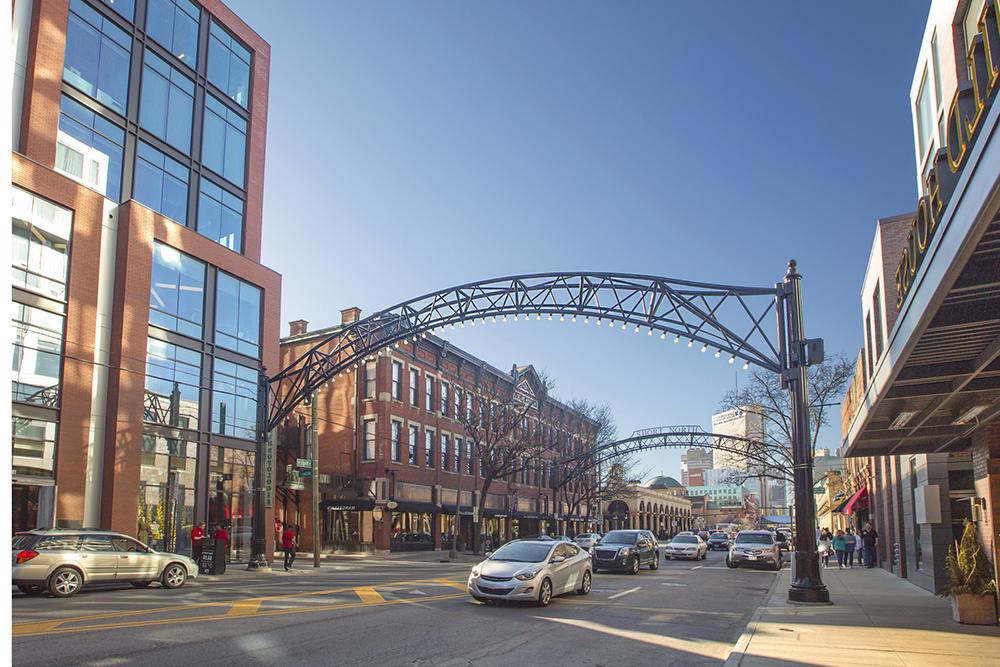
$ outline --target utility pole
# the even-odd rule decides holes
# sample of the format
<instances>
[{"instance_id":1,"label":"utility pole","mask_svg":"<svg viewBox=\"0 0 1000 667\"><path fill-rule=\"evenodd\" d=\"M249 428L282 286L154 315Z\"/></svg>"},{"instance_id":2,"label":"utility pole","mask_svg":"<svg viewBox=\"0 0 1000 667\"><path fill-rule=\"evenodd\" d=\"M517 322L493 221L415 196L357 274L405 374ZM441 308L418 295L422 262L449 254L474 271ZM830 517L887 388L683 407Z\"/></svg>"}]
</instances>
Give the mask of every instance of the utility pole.
<instances>
[{"instance_id":1,"label":"utility pole","mask_svg":"<svg viewBox=\"0 0 1000 667\"><path fill-rule=\"evenodd\" d=\"M791 430L795 499L795 551L792 557L791 582L787 597L791 602L830 603L829 591L821 580L815 530L815 500L812 493L813 483L806 367L822 360L822 341L810 341L804 338L804 320L802 310L801 277L797 272L795 260L790 260L784 281L776 285L782 387L788 391L791 404Z\"/></svg>"},{"instance_id":2,"label":"utility pole","mask_svg":"<svg viewBox=\"0 0 1000 667\"><path fill-rule=\"evenodd\" d=\"M317 391L311 395L311 422L310 426L311 440L311 464L312 530L313 558L313 568L320 568L320 519L319 515L320 509L319 484L318 430L317 426L318 422L317 414L318 410Z\"/></svg>"},{"instance_id":3,"label":"utility pole","mask_svg":"<svg viewBox=\"0 0 1000 667\"><path fill-rule=\"evenodd\" d=\"M268 431L269 397L269 383L266 368L261 368L258 380L258 395L256 441L256 450L254 470L253 515L252 528L251 555L247 566L247 570L269 571L270 567L266 555L266 542L264 521L265 503L265 465L268 465L269 456L273 456L273 432ZM272 474L268 479L274 479Z\"/></svg>"},{"instance_id":4,"label":"utility pole","mask_svg":"<svg viewBox=\"0 0 1000 667\"><path fill-rule=\"evenodd\" d=\"M456 497L456 512L455 517L454 532L449 553L449 560L457 560L457 544L460 532L460 518L462 479L462 475L461 471L462 465L462 453L456 442L456 455L458 479Z\"/></svg>"}]
</instances>

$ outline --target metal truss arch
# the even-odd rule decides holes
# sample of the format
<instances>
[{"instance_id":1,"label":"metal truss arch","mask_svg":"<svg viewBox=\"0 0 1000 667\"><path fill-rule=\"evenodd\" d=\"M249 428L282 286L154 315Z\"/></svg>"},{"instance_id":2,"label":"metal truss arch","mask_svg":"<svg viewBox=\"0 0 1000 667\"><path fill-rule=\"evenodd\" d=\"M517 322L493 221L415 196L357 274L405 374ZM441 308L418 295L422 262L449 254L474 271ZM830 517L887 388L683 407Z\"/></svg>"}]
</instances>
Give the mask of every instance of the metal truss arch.
<instances>
[{"instance_id":1,"label":"metal truss arch","mask_svg":"<svg viewBox=\"0 0 1000 667\"><path fill-rule=\"evenodd\" d=\"M767 469L779 469L790 478L791 470L773 460L757 455L754 450L761 442L751 438L708 432L697 426L682 425L650 428L633 432L630 436L603 444L592 450L575 457L560 460L559 463L566 463L584 457L592 457L592 466L602 466L620 458L655 449L676 448L701 448L726 452L745 457L751 462Z\"/></svg>"},{"instance_id":2,"label":"metal truss arch","mask_svg":"<svg viewBox=\"0 0 1000 667\"><path fill-rule=\"evenodd\" d=\"M567 272L522 274L471 282L426 294L394 305L329 333L269 380L273 397L267 429L274 429L296 406L329 381L355 367L380 350L410 339L411 343L443 327L527 318L559 318L616 326L685 343L776 372L781 370L781 342L773 340L761 323L777 314L777 290L773 287L750 287L704 283L632 273Z\"/></svg>"}]
</instances>

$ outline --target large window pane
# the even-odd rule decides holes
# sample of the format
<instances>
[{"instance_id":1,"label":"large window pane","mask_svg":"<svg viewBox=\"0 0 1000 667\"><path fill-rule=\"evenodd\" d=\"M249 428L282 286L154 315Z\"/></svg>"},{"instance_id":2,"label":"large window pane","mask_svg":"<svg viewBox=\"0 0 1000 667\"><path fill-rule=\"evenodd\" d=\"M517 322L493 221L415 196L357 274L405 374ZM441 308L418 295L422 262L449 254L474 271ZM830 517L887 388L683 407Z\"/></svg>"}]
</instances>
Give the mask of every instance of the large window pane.
<instances>
[{"instance_id":1,"label":"large window pane","mask_svg":"<svg viewBox=\"0 0 1000 667\"><path fill-rule=\"evenodd\" d=\"M55 453L57 438L57 422L17 416L12 416L12 474L18 476L53 477Z\"/></svg>"},{"instance_id":2,"label":"large window pane","mask_svg":"<svg viewBox=\"0 0 1000 667\"><path fill-rule=\"evenodd\" d=\"M244 203L242 199L234 195L202 176L201 180L197 221L197 232L237 252L242 252L242 242Z\"/></svg>"},{"instance_id":3,"label":"large window pane","mask_svg":"<svg viewBox=\"0 0 1000 667\"><path fill-rule=\"evenodd\" d=\"M219 345L232 350L258 359L260 355L261 290L256 287L220 271L217 279L216 316L216 331L215 342Z\"/></svg>"},{"instance_id":4,"label":"large window pane","mask_svg":"<svg viewBox=\"0 0 1000 667\"><path fill-rule=\"evenodd\" d=\"M122 16L130 21L134 21L135 5L135 0L99 0L104 4Z\"/></svg>"},{"instance_id":5,"label":"large window pane","mask_svg":"<svg viewBox=\"0 0 1000 667\"><path fill-rule=\"evenodd\" d=\"M147 338L145 421L183 428L196 428L199 411L201 356L198 352L153 338Z\"/></svg>"},{"instance_id":6,"label":"large window pane","mask_svg":"<svg viewBox=\"0 0 1000 667\"><path fill-rule=\"evenodd\" d=\"M133 196L135 200L170 218L183 225L187 225L187 201L189 173L187 168L143 141L138 143Z\"/></svg>"},{"instance_id":7,"label":"large window pane","mask_svg":"<svg viewBox=\"0 0 1000 667\"><path fill-rule=\"evenodd\" d=\"M188 0L148 0L147 9L146 30L149 35L169 50L179 59L194 68L197 62L198 31L200 15L198 7Z\"/></svg>"},{"instance_id":8,"label":"large window pane","mask_svg":"<svg viewBox=\"0 0 1000 667\"><path fill-rule=\"evenodd\" d=\"M208 80L243 107L248 109L248 100L251 53L213 20L210 29L208 60Z\"/></svg>"},{"instance_id":9,"label":"large window pane","mask_svg":"<svg viewBox=\"0 0 1000 667\"><path fill-rule=\"evenodd\" d=\"M125 130L65 95L61 98L59 126L56 150L56 169L68 174L116 202L120 201Z\"/></svg>"},{"instance_id":10,"label":"large window pane","mask_svg":"<svg viewBox=\"0 0 1000 667\"><path fill-rule=\"evenodd\" d=\"M229 536L227 556L230 562L244 562L249 560L252 534L254 462L255 457L253 452L232 448L212 447L209 466L208 534L213 534L217 528L223 528Z\"/></svg>"},{"instance_id":11,"label":"large window pane","mask_svg":"<svg viewBox=\"0 0 1000 667\"><path fill-rule=\"evenodd\" d=\"M12 187L12 285L60 300L66 299L66 279L68 268L68 248L72 222L71 211L16 187Z\"/></svg>"},{"instance_id":12,"label":"large window pane","mask_svg":"<svg viewBox=\"0 0 1000 667\"><path fill-rule=\"evenodd\" d=\"M256 439L257 411L258 371L252 368L233 363L222 359L216 359L213 377L212 406L212 432L249 439Z\"/></svg>"},{"instance_id":13,"label":"large window pane","mask_svg":"<svg viewBox=\"0 0 1000 667\"><path fill-rule=\"evenodd\" d=\"M180 72L150 51L145 51L140 106L140 126L176 148L190 154L194 95L194 83Z\"/></svg>"},{"instance_id":14,"label":"large window pane","mask_svg":"<svg viewBox=\"0 0 1000 667\"><path fill-rule=\"evenodd\" d=\"M143 434L142 439L137 530L136 538L155 549L185 554L191 554L190 531L194 522L195 484L197 446L195 442L149 434Z\"/></svg>"},{"instance_id":15,"label":"large window pane","mask_svg":"<svg viewBox=\"0 0 1000 667\"><path fill-rule=\"evenodd\" d=\"M202 335L205 277L205 264L168 246L154 242L150 295L150 323L161 327L200 339Z\"/></svg>"},{"instance_id":16,"label":"large window pane","mask_svg":"<svg viewBox=\"0 0 1000 667\"><path fill-rule=\"evenodd\" d=\"M202 154L202 163L237 186L243 187L245 178L245 164L247 123L239 115L209 93L206 98L203 133Z\"/></svg>"},{"instance_id":17,"label":"large window pane","mask_svg":"<svg viewBox=\"0 0 1000 667\"><path fill-rule=\"evenodd\" d=\"M62 357L64 322L62 315L12 301L12 400L58 408Z\"/></svg>"},{"instance_id":18,"label":"large window pane","mask_svg":"<svg viewBox=\"0 0 1000 667\"><path fill-rule=\"evenodd\" d=\"M71 0L67 28L63 79L98 101L121 114L125 113L127 100L130 57L132 41L130 36L81 0Z\"/></svg>"}]
</instances>

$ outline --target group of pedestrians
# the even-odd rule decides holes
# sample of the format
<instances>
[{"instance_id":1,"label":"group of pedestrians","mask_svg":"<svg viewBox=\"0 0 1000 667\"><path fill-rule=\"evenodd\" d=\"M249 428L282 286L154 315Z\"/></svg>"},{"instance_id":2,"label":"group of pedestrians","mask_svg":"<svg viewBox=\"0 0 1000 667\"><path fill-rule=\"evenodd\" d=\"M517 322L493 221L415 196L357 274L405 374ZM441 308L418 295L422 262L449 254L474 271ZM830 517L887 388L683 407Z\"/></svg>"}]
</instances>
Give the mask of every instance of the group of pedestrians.
<instances>
[{"instance_id":1,"label":"group of pedestrians","mask_svg":"<svg viewBox=\"0 0 1000 667\"><path fill-rule=\"evenodd\" d=\"M875 555L878 538L878 534L869 522L863 528L856 531L851 527L846 530L837 530L835 534L825 528L820 531L817 539L819 554L825 568L830 566L830 555L835 555L839 569L854 568L855 553L858 558L858 565L870 568L875 567Z\"/></svg>"}]
</instances>

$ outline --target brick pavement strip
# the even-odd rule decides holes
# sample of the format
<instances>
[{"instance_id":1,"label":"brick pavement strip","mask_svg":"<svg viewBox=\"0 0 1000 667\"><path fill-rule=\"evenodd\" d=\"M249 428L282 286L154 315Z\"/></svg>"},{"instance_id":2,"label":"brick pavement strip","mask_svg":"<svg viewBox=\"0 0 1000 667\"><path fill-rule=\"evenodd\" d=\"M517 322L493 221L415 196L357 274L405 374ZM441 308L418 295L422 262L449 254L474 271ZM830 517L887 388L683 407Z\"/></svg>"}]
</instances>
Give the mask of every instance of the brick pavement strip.
<instances>
[{"instance_id":1,"label":"brick pavement strip","mask_svg":"<svg viewBox=\"0 0 1000 667\"><path fill-rule=\"evenodd\" d=\"M841 667L845 664L873 664L939 667L943 665L996 665L1000 650L1000 628L993 626L967 626L952 622L950 602L879 569L856 569L850 570L823 570L823 579L831 594L832 605L799 605L786 602L790 571L786 569L778 578L765 604L755 614L727 662L727 667L785 664L827 665Z\"/></svg>"}]
</instances>

